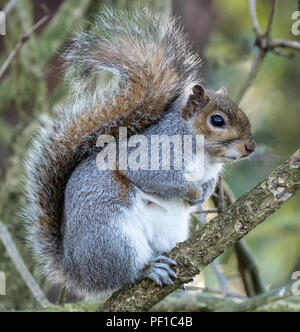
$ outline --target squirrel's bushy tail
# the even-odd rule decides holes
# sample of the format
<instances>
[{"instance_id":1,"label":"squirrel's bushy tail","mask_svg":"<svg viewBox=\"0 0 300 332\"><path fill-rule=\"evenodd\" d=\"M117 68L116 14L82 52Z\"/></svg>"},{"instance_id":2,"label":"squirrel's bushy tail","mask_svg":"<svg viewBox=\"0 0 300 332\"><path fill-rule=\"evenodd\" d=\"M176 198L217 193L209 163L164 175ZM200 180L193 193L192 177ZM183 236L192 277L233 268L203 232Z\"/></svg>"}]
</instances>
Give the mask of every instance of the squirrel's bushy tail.
<instances>
[{"instance_id":1,"label":"squirrel's bushy tail","mask_svg":"<svg viewBox=\"0 0 300 332\"><path fill-rule=\"evenodd\" d=\"M97 87L97 75L104 70L122 76L131 86L132 90L137 89L138 96L134 95L137 100L145 102L149 105L154 102L153 107L167 103L195 80L197 80L197 73L199 69L200 61L197 55L192 52L186 35L182 31L176 18L168 18L162 15L153 15L147 9L128 12L116 12L106 8L97 16L92 28L88 33L83 32L77 34L70 49L65 55L68 68L67 75L71 82L74 89L77 93Z\"/></svg>"},{"instance_id":2,"label":"squirrel's bushy tail","mask_svg":"<svg viewBox=\"0 0 300 332\"><path fill-rule=\"evenodd\" d=\"M158 119L173 101L184 95L191 86L198 83L199 58L191 51L186 37L177 26L176 20L159 15L152 15L147 10L131 12L118 12L104 9L89 33L82 32L77 35L65 56L67 67L67 76L70 80L73 95L73 100L59 110L54 120L48 121L34 140L34 145L26 162L27 180L26 186L29 203L24 211L24 217L31 235L30 238L35 254L45 268L45 272L60 280L65 277L60 273L60 262L63 255L62 218L65 186L72 171L91 149L95 148L98 135L103 133L114 135L120 126L128 127L130 133L138 132ZM108 71L120 77L117 84L107 86L104 93L97 75L102 71Z\"/></svg>"}]
</instances>

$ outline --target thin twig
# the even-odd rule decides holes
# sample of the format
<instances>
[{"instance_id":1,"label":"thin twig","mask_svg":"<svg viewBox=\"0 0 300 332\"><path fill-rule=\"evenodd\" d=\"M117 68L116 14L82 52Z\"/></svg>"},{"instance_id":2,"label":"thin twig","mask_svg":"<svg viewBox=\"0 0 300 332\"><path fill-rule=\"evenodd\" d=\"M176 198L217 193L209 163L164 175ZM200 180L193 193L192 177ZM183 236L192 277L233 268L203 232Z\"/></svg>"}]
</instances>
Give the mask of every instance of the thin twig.
<instances>
[{"instance_id":1,"label":"thin twig","mask_svg":"<svg viewBox=\"0 0 300 332\"><path fill-rule=\"evenodd\" d=\"M270 14L266 31L265 36L266 38L270 38L272 26L274 19L275 14L278 1L279 0L271 0L271 10Z\"/></svg>"},{"instance_id":2,"label":"thin twig","mask_svg":"<svg viewBox=\"0 0 300 332\"><path fill-rule=\"evenodd\" d=\"M26 284L37 301L43 308L46 308L50 305L46 297L33 277L26 266L16 247L6 226L0 221L0 237L8 253Z\"/></svg>"},{"instance_id":3,"label":"thin twig","mask_svg":"<svg viewBox=\"0 0 300 332\"><path fill-rule=\"evenodd\" d=\"M216 260L211 263L211 265L212 269L216 276L220 286L221 291L224 293L229 293L229 283L226 277L225 276L219 261L218 257ZM205 224L205 219L206 219L205 217L203 223L201 220L199 221L202 226L206 225ZM215 212L220 213L220 210L216 209L215 208ZM221 177L220 176L219 183L220 184ZM219 188L219 193L220 191L220 186ZM198 212L202 212L201 210ZM223 188L222 184L221 187ZM223 207L223 202L222 205Z\"/></svg>"},{"instance_id":4,"label":"thin twig","mask_svg":"<svg viewBox=\"0 0 300 332\"><path fill-rule=\"evenodd\" d=\"M11 0L11 2L10 0L4 8L3 8L2 12L6 15L10 13L10 12L15 6L19 0Z\"/></svg>"},{"instance_id":5,"label":"thin twig","mask_svg":"<svg viewBox=\"0 0 300 332\"><path fill-rule=\"evenodd\" d=\"M214 289L207 287L201 287L190 285L192 286L186 286L186 290L192 292L199 292L206 293L217 294L226 297L236 298L241 299L246 299L248 298L244 295L239 294L231 292L223 292L222 290L218 289Z\"/></svg>"},{"instance_id":6,"label":"thin twig","mask_svg":"<svg viewBox=\"0 0 300 332\"><path fill-rule=\"evenodd\" d=\"M223 270L219 262L218 257L217 259L213 261L211 265L213 270L214 271L218 281L222 293L228 293L230 292L229 285L228 281L224 274Z\"/></svg>"},{"instance_id":7,"label":"thin twig","mask_svg":"<svg viewBox=\"0 0 300 332\"><path fill-rule=\"evenodd\" d=\"M219 283L221 289L223 293L228 293L229 291L229 283L226 277L225 276L218 259L217 259L211 264L212 266L213 271L214 271ZM224 204L224 194L223 181L221 175L218 180L218 208L217 210L218 214L223 212Z\"/></svg>"},{"instance_id":8,"label":"thin twig","mask_svg":"<svg viewBox=\"0 0 300 332\"><path fill-rule=\"evenodd\" d=\"M24 45L37 30L47 21L50 16L48 14L44 16L30 29L30 31L24 35L11 52L3 64L0 69L0 81L3 76L12 62L19 52Z\"/></svg>"},{"instance_id":9,"label":"thin twig","mask_svg":"<svg viewBox=\"0 0 300 332\"><path fill-rule=\"evenodd\" d=\"M296 51L300 51L300 42L288 40L282 39L273 39L270 45L270 47L275 48L288 48Z\"/></svg>"},{"instance_id":10,"label":"thin twig","mask_svg":"<svg viewBox=\"0 0 300 332\"><path fill-rule=\"evenodd\" d=\"M256 36L259 36L260 34L260 29L258 20L257 16L256 7L256 0L250 0L249 4L249 8L252 25L253 32L254 32Z\"/></svg>"},{"instance_id":11,"label":"thin twig","mask_svg":"<svg viewBox=\"0 0 300 332\"><path fill-rule=\"evenodd\" d=\"M208 214L217 213L218 211L218 209L212 209L208 210L198 210L193 213L195 214Z\"/></svg>"},{"instance_id":12,"label":"thin twig","mask_svg":"<svg viewBox=\"0 0 300 332\"><path fill-rule=\"evenodd\" d=\"M218 198L218 213L222 213L223 212L224 204L224 194L223 181L221 176L220 175L218 182L218 189L219 193Z\"/></svg>"},{"instance_id":13,"label":"thin twig","mask_svg":"<svg viewBox=\"0 0 300 332\"><path fill-rule=\"evenodd\" d=\"M225 276L221 266L217 257L211 264L212 269L216 276L222 293L228 293L230 292L229 287L229 283L226 277ZM206 222L205 223L206 217L205 215L204 221L200 220L199 221L202 227L205 226ZM207 281L205 277L205 287L206 285L206 281Z\"/></svg>"},{"instance_id":14,"label":"thin twig","mask_svg":"<svg viewBox=\"0 0 300 332\"><path fill-rule=\"evenodd\" d=\"M200 290L200 291L208 293L217 294L227 297L242 299L246 299L247 298L243 295L238 294L230 292L224 292L221 290L212 289L204 287L195 287L196 290ZM187 289L193 290L192 286L187 286Z\"/></svg>"},{"instance_id":15,"label":"thin twig","mask_svg":"<svg viewBox=\"0 0 300 332\"><path fill-rule=\"evenodd\" d=\"M262 65L267 53L265 49L261 48L260 47L259 52L253 64L249 75L247 80L245 84L240 91L236 101L239 104L248 90L251 86L256 78Z\"/></svg>"},{"instance_id":16,"label":"thin twig","mask_svg":"<svg viewBox=\"0 0 300 332\"><path fill-rule=\"evenodd\" d=\"M253 64L252 65L250 73L247 80L245 84L241 89L239 94L237 98L237 103L239 104L246 93L250 87L253 83L262 65L265 58L267 52L263 46L262 48L261 36L259 24L257 16L256 5L256 0L249 0L249 7L252 26L252 29L254 32L256 40L255 44L260 47L259 52ZM272 24L273 18L270 18L268 28L268 36L270 35ZM270 15L274 17L273 10Z\"/></svg>"},{"instance_id":17,"label":"thin twig","mask_svg":"<svg viewBox=\"0 0 300 332\"><path fill-rule=\"evenodd\" d=\"M253 64L252 65L250 73L246 82L239 92L237 99L237 103L239 104L246 93L250 87L253 83L262 65L267 53L265 46L262 41L263 40L260 33L259 23L258 21L256 9L256 0L250 0L249 5L250 15L252 24L252 28L254 32L256 40L255 43L256 46L259 46L259 51ZM273 18L269 20L268 31L268 37L270 33L272 25ZM273 10L270 15L274 16Z\"/></svg>"}]
</instances>

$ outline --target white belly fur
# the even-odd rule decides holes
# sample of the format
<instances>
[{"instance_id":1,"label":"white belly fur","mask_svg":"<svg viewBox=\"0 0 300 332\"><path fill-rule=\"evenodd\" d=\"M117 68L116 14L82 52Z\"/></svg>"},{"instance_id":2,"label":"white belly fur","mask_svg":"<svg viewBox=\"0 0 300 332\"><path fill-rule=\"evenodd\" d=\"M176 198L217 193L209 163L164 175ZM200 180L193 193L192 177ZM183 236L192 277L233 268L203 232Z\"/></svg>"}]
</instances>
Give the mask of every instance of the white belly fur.
<instances>
[{"instance_id":1,"label":"white belly fur","mask_svg":"<svg viewBox=\"0 0 300 332\"><path fill-rule=\"evenodd\" d=\"M137 267L142 269L150 259L163 253L168 252L179 242L186 240L189 234L189 227L190 213L193 209L186 205L183 200L165 200L138 190L137 193L134 206L130 210L126 210L122 216L125 234L128 239L130 239L137 252Z\"/></svg>"}]
</instances>

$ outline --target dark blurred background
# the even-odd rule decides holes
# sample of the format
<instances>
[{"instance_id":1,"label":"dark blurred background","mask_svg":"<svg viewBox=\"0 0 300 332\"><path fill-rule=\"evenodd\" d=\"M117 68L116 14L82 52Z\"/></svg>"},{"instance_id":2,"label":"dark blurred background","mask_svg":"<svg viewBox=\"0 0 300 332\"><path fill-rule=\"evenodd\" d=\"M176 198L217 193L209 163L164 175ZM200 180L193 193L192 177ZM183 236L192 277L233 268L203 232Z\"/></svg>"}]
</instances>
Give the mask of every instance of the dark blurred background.
<instances>
[{"instance_id":1,"label":"dark blurred background","mask_svg":"<svg viewBox=\"0 0 300 332\"><path fill-rule=\"evenodd\" d=\"M24 201L22 194L23 159L30 140L37 127L37 121L44 114L51 115L56 106L63 102L67 95L67 87L63 80L63 69L60 55L68 44L73 33L82 28L88 28L86 21L92 22L100 4L104 4L119 8L128 8L134 4L181 17L186 31L191 35L194 47L203 57L203 82L205 86L215 89L226 86L232 99L236 98L241 87L246 80L256 53L248 6L248 1L234 0L223 1L219 0L144 0L136 1L114 0L19 0L7 16L7 31L5 36L0 36L0 67L21 38L45 13L44 5L52 16L23 47L0 82L0 173L1 177L0 200L0 220L7 225L27 265L49 297L54 300L58 290L52 287L40 276L39 271L25 245L24 232L18 213ZM261 181L266 175L299 147L300 139L300 114L299 103L300 81L300 54L295 56L292 60L269 53L256 79L242 101L241 106L250 117L258 147L257 154L252 160L227 168L225 178L236 196L239 196ZM300 270L300 227L299 212L300 198L299 194L245 238L253 252L264 282L268 288L274 288L289 282L294 271ZM0 298L0 310L9 309L17 310L35 308L37 304L20 277L0 242L0 271L5 271L7 278L7 296ZM298 9L296 0L280 0L274 22L272 37L299 40L291 31L292 23L291 14ZM244 293L237 267L236 257L231 249L222 256L220 261L226 277L229 281L231 292ZM218 288L218 283L213 272L209 270L195 281L195 285ZM258 0L258 15L262 27L266 26L270 8L270 1ZM9 1L0 0L0 8L4 8Z\"/></svg>"}]
</instances>

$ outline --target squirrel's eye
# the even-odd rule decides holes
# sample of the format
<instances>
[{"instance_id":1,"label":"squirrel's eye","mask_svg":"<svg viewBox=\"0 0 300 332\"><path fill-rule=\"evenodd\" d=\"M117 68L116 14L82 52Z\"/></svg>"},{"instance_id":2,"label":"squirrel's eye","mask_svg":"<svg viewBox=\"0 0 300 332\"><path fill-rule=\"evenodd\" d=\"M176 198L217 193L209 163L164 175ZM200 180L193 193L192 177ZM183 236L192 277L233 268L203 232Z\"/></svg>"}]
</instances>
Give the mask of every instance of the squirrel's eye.
<instances>
[{"instance_id":1,"label":"squirrel's eye","mask_svg":"<svg viewBox=\"0 0 300 332\"><path fill-rule=\"evenodd\" d=\"M210 118L210 120L211 124L216 127L223 127L225 126L225 122L222 116L218 115L215 115Z\"/></svg>"}]
</instances>

